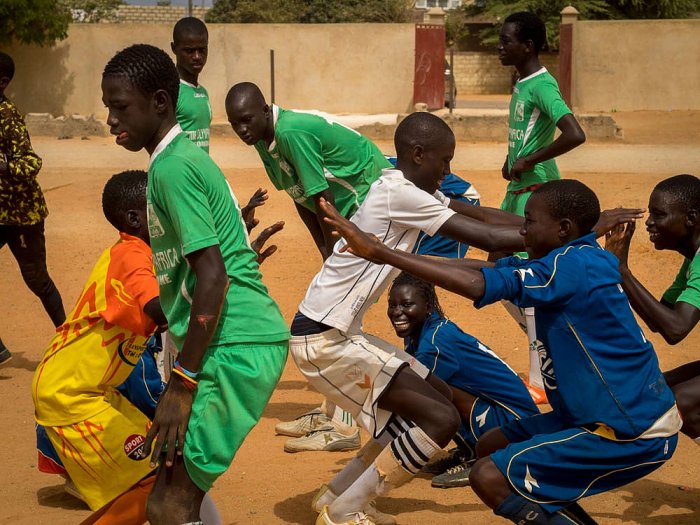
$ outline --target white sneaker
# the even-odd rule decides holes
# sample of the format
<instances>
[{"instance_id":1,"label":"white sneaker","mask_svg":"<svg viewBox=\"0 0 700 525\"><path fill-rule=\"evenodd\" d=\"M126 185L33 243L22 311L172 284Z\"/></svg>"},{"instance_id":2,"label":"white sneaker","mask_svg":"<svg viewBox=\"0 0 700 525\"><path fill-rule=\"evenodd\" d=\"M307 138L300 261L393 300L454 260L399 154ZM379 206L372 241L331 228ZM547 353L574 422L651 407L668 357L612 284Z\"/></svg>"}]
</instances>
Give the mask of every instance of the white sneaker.
<instances>
[{"instance_id":1,"label":"white sneaker","mask_svg":"<svg viewBox=\"0 0 700 525\"><path fill-rule=\"evenodd\" d=\"M276 434L294 437L301 437L321 427L326 426L330 423L330 419L323 413L318 408L291 421L278 423L275 427Z\"/></svg>"},{"instance_id":2,"label":"white sneaker","mask_svg":"<svg viewBox=\"0 0 700 525\"><path fill-rule=\"evenodd\" d=\"M362 511L377 525L395 525L397 522L395 517L391 515L378 510L374 501L370 501ZM329 492L332 496L333 501L337 497L326 484L322 484L319 490L312 500L311 505L313 510L318 513L322 513L326 506L319 503L322 497Z\"/></svg>"},{"instance_id":3,"label":"white sneaker","mask_svg":"<svg viewBox=\"0 0 700 525\"><path fill-rule=\"evenodd\" d=\"M328 509L327 505L319 515L316 521L316 525L377 525L369 516L362 512L357 512L351 520L343 522L334 522L330 517L328 513Z\"/></svg>"},{"instance_id":4,"label":"white sneaker","mask_svg":"<svg viewBox=\"0 0 700 525\"><path fill-rule=\"evenodd\" d=\"M284 451L292 453L306 451L345 451L360 449L360 433L359 428L356 428L354 433L350 436L340 433L331 425L327 425L311 432L304 436L288 440L284 443Z\"/></svg>"}]
</instances>

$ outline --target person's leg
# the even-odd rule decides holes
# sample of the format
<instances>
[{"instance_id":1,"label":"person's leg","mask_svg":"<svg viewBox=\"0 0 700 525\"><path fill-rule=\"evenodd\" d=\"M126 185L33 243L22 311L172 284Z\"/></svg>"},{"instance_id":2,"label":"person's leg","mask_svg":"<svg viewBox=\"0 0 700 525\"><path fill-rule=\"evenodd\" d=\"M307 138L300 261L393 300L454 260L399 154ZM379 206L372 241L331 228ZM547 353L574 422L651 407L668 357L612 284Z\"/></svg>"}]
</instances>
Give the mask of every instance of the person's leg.
<instances>
[{"instance_id":1,"label":"person's leg","mask_svg":"<svg viewBox=\"0 0 700 525\"><path fill-rule=\"evenodd\" d=\"M413 422L416 426L409 429L396 437L379 454L374 461L352 485L332 503L328 510L328 514L333 521L346 521L379 495L385 495L392 489L401 485L411 479L433 455L447 445L459 426L459 414L453 405L433 387L418 375L407 365L398 370L391 383L379 397L378 407Z\"/></svg>"},{"instance_id":2,"label":"person's leg","mask_svg":"<svg viewBox=\"0 0 700 525\"><path fill-rule=\"evenodd\" d=\"M683 366L665 373L666 379L674 394L678 408L683 420L682 432L695 441L696 444L700 445L700 360Z\"/></svg>"},{"instance_id":3,"label":"person's leg","mask_svg":"<svg viewBox=\"0 0 700 525\"><path fill-rule=\"evenodd\" d=\"M44 228L44 222L42 221L34 225L17 227L15 236L8 241L9 248L18 262L23 279L28 287L41 301L47 313L56 327L60 326L65 321L66 317L61 297L47 270Z\"/></svg>"}]
</instances>

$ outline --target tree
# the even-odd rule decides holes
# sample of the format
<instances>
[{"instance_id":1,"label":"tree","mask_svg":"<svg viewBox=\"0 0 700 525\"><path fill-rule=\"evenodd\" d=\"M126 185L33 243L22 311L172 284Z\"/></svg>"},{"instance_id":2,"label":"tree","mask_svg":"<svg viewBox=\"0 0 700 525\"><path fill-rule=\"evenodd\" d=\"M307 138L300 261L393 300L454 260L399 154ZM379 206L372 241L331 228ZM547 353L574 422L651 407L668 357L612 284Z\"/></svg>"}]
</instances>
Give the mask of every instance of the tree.
<instances>
[{"instance_id":1,"label":"tree","mask_svg":"<svg viewBox=\"0 0 700 525\"><path fill-rule=\"evenodd\" d=\"M68 25L71 20L71 12L65 3L60 0L1 0L0 5L0 43L8 44L13 41L25 44L36 44L42 46L51 46L58 40L63 39L67 36Z\"/></svg>"},{"instance_id":2,"label":"tree","mask_svg":"<svg viewBox=\"0 0 700 525\"><path fill-rule=\"evenodd\" d=\"M458 38L463 34L470 18L476 17L494 21L493 25L478 32L483 45L495 46L498 41L498 33L501 23L509 14L521 11L532 11L542 18L546 25L548 45L550 49L558 49L559 39L560 11L568 5L573 5L580 13L580 18L597 20L608 19L635 19L686 18L700 10L700 0L525 0L482 0L469 5L464 5L455 11L453 20L448 22L448 29L451 33L452 38Z\"/></svg>"},{"instance_id":3,"label":"tree","mask_svg":"<svg viewBox=\"0 0 700 525\"><path fill-rule=\"evenodd\" d=\"M125 3L121 0L65 0L72 13L72 18L74 22L89 23L96 23L104 21L108 21L112 22L117 21L118 7Z\"/></svg>"},{"instance_id":4,"label":"tree","mask_svg":"<svg viewBox=\"0 0 700 525\"><path fill-rule=\"evenodd\" d=\"M411 20L413 3L406 0L233 0L216 0L213 7L206 15L206 21L212 23L339 23L365 22L406 22Z\"/></svg>"}]
</instances>

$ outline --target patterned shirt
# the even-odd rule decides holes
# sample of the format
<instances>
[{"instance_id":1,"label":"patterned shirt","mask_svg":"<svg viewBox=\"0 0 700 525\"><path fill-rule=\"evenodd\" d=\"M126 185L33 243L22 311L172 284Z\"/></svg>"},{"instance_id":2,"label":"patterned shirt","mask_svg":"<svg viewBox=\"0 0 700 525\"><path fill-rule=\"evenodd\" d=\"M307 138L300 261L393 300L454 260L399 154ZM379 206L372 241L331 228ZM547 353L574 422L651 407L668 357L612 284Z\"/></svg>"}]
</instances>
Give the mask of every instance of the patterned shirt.
<instances>
[{"instance_id":1,"label":"patterned shirt","mask_svg":"<svg viewBox=\"0 0 700 525\"><path fill-rule=\"evenodd\" d=\"M14 104L6 98L0 101L0 161L7 162L7 170L0 170L0 225L31 225L40 222L49 214L44 197L36 178L42 165L42 159L33 151L24 120Z\"/></svg>"}]
</instances>

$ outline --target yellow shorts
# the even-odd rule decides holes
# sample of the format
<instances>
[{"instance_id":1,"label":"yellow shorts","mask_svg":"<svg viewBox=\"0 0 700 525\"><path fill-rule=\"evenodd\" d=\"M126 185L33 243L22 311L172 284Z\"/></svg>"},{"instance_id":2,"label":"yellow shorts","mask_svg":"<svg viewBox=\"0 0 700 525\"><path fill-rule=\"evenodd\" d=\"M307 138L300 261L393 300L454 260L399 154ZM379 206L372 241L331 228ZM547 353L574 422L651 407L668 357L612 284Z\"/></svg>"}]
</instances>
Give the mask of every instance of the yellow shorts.
<instances>
[{"instance_id":1,"label":"yellow shorts","mask_svg":"<svg viewBox=\"0 0 700 525\"><path fill-rule=\"evenodd\" d=\"M46 427L47 434L55 448L72 480L92 510L97 510L128 490L143 478L153 471L143 450L146 434L150 425L149 419L120 394L114 390L105 399L106 409L94 416L76 424L52 427Z\"/></svg>"}]
</instances>

